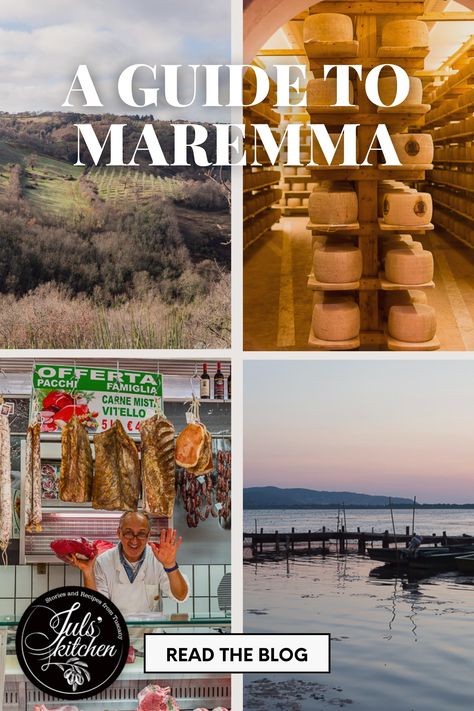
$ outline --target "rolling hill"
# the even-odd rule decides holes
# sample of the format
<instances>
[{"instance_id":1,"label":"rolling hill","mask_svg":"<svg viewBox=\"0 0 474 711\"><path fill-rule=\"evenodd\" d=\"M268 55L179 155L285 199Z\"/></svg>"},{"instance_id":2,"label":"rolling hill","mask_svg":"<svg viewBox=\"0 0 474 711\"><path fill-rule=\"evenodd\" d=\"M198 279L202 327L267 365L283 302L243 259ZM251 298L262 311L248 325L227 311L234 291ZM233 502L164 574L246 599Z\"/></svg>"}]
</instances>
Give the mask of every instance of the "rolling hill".
<instances>
[{"instance_id":1,"label":"rolling hill","mask_svg":"<svg viewBox=\"0 0 474 711\"><path fill-rule=\"evenodd\" d=\"M323 506L336 506L344 504L348 506L388 506L390 497L384 496L362 494L351 492L321 491L302 488L281 488L270 486L265 487L252 487L244 488L243 500L245 509L298 508L307 508ZM408 505L413 502L408 498L392 497L392 503Z\"/></svg>"}]
</instances>

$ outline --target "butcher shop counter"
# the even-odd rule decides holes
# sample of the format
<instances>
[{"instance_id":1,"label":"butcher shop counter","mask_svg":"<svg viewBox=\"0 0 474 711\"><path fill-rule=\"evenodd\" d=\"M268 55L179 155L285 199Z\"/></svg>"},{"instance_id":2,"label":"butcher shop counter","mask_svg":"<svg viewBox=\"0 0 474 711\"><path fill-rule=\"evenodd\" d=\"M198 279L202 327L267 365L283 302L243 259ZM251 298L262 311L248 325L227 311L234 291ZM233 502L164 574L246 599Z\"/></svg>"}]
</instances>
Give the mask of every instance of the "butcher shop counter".
<instances>
[{"instance_id":1,"label":"butcher shop counter","mask_svg":"<svg viewBox=\"0 0 474 711\"><path fill-rule=\"evenodd\" d=\"M53 708L62 705L51 700L28 681L22 671L14 651L14 636L20 617L10 616L0 616L0 700L4 700L0 707L1 711L33 711L34 705L42 703ZM77 705L80 711L133 711L137 707L131 702L136 700L139 691L149 683L157 683L174 688L175 684L168 677L165 683L151 674L143 675L143 657L137 657L133 663L127 664L117 681L98 696ZM126 620L132 638L142 627L144 632L162 631L185 632L198 628L201 633L207 629L211 633L221 633L230 632L231 622L231 615L188 615L182 614L168 615L151 613L150 615L138 615ZM227 696L226 686L223 682L223 675L213 676L210 684L209 675L186 675L186 681L179 675L175 675L175 682L179 681L176 695L181 711L193 710L198 707L213 708L219 706L230 707L230 682ZM193 695L183 686L184 682L193 679ZM202 678L206 678L206 684L198 682ZM202 699L203 693L205 689L207 696ZM216 683L220 678L220 685Z\"/></svg>"}]
</instances>

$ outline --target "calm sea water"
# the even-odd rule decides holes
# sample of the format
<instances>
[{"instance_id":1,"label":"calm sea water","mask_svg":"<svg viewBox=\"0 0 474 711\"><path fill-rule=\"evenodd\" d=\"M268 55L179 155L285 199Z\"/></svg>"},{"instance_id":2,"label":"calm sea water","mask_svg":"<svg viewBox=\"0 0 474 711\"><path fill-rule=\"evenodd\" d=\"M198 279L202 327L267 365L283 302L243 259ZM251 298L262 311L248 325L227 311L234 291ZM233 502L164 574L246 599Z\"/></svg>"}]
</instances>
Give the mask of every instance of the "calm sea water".
<instances>
[{"instance_id":1,"label":"calm sea water","mask_svg":"<svg viewBox=\"0 0 474 711\"><path fill-rule=\"evenodd\" d=\"M278 530L284 533L291 531L292 526L297 531L305 532L309 530L316 531L325 526L327 530L337 530L337 523L338 513L336 509L306 511L296 510L244 510L244 532L254 532L256 519L258 531L263 527L265 532L271 532ZM432 510L415 510L415 531L422 535L440 534L445 530L450 535L466 533L474 534L474 510L430 509ZM376 532L392 531L392 525L390 511L385 509L346 510L346 518L347 530L354 530L359 526L362 531L371 531L373 527ZM405 527L409 525L411 531L412 519L412 510L393 510L396 532L405 534Z\"/></svg>"},{"instance_id":2,"label":"calm sea water","mask_svg":"<svg viewBox=\"0 0 474 711\"><path fill-rule=\"evenodd\" d=\"M298 558L288 564L271 562L244 565L244 624L247 632L331 632L332 670L329 675L247 675L245 683L245 711L273 711L280 708L290 711L312 711L316 709L351 708L361 711L463 711L473 707L474 673L472 628L474 623L474 577L449 572L418 579L391 573L361 556L353 554L339 556L334 554L326 557ZM263 529L286 531L293 525L296 530L315 530L337 520L337 512L259 512L247 511L243 530L253 530L255 516ZM435 510L417 513L417 531L427 534L444 530L450 533L474 533L474 511ZM346 513L348 529L356 526L383 531L392 525L387 511L352 511ZM397 530L412 522L410 512L396 512Z\"/></svg>"}]
</instances>

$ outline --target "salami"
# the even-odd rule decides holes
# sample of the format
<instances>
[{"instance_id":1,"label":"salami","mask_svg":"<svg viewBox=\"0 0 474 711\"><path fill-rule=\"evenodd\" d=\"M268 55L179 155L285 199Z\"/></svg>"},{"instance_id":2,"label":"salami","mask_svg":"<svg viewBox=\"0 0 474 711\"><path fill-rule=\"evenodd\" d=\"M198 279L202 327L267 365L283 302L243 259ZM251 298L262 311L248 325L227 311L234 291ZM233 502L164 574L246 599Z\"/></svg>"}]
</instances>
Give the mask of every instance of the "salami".
<instances>
[{"instance_id":1,"label":"salami","mask_svg":"<svg viewBox=\"0 0 474 711\"><path fill-rule=\"evenodd\" d=\"M143 490L144 510L153 514L158 514L171 518L173 514L175 497L176 479L174 443L175 430L173 424L162 415L156 415L140 423L140 430L142 443L141 458L141 466Z\"/></svg>"},{"instance_id":2,"label":"salami","mask_svg":"<svg viewBox=\"0 0 474 711\"><path fill-rule=\"evenodd\" d=\"M2 414L0 417L0 550L5 563L7 562L6 553L10 538L12 521L12 503L11 480L10 438L10 430L8 417Z\"/></svg>"},{"instance_id":3,"label":"salami","mask_svg":"<svg viewBox=\"0 0 474 711\"><path fill-rule=\"evenodd\" d=\"M25 502L25 521L26 531L30 533L37 533L41 531L42 512L41 499L41 466L40 443L40 423L28 426L26 450Z\"/></svg>"}]
</instances>

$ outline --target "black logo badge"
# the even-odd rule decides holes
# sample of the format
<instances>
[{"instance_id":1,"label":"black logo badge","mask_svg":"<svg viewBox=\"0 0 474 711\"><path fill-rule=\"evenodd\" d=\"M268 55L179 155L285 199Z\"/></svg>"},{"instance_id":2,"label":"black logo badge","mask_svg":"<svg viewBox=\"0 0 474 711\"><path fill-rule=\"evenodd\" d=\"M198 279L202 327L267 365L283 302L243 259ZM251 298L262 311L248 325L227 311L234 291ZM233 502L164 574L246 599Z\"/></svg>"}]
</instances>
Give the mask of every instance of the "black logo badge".
<instances>
[{"instance_id":1,"label":"black logo badge","mask_svg":"<svg viewBox=\"0 0 474 711\"><path fill-rule=\"evenodd\" d=\"M38 688L50 695L63 700L81 699L96 695L113 683L125 665L129 648L129 635L124 619L117 607L101 593L80 587L71 586L52 590L39 597L27 608L18 625L16 640L16 653L21 666L28 679Z\"/></svg>"}]
</instances>

